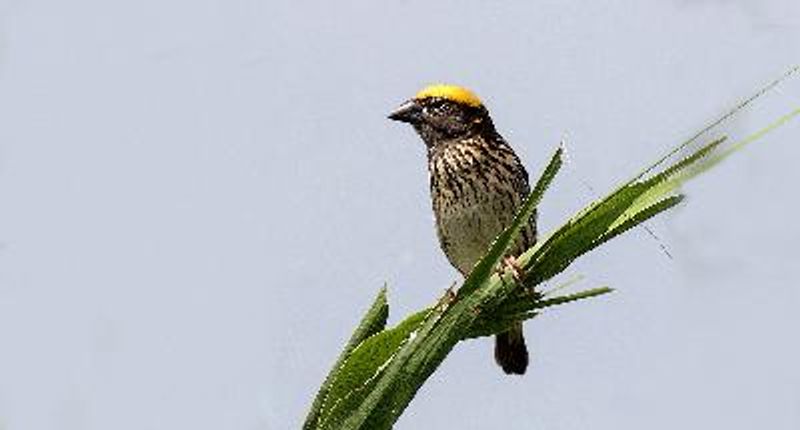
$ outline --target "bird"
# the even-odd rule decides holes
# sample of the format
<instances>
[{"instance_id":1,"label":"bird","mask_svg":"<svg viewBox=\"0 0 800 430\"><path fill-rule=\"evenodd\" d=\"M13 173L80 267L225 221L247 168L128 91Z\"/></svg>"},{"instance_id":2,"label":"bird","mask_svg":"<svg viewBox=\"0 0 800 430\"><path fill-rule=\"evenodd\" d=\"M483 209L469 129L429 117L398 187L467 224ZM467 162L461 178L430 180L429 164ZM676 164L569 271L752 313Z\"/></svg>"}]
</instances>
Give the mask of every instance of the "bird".
<instances>
[{"instance_id":1,"label":"bird","mask_svg":"<svg viewBox=\"0 0 800 430\"><path fill-rule=\"evenodd\" d=\"M496 236L512 223L517 211L523 204L530 191L528 174L520 159L508 143L496 130L488 110L477 95L465 87L447 84L428 85L388 115L389 119L411 125L426 146L430 191L437 235L441 249L452 266L465 277L488 250ZM529 356L524 337L522 323L518 322L508 330L495 336L494 359L506 374L523 375L528 367ZM512 259L535 244L537 231L535 212L506 256Z\"/></svg>"}]
</instances>

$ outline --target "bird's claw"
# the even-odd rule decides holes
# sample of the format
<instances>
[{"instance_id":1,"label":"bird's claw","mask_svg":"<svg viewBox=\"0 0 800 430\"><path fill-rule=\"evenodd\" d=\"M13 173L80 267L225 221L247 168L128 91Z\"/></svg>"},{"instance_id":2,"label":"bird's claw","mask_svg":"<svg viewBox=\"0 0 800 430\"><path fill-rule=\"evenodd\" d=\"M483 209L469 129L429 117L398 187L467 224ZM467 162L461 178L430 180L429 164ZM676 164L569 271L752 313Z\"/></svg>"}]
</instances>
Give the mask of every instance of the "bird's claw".
<instances>
[{"instance_id":1,"label":"bird's claw","mask_svg":"<svg viewBox=\"0 0 800 430\"><path fill-rule=\"evenodd\" d=\"M498 274L502 276L506 271L510 272L512 277L517 284L523 285L523 269L517 260L517 258L512 256L506 256L502 261L502 265L498 269Z\"/></svg>"}]
</instances>

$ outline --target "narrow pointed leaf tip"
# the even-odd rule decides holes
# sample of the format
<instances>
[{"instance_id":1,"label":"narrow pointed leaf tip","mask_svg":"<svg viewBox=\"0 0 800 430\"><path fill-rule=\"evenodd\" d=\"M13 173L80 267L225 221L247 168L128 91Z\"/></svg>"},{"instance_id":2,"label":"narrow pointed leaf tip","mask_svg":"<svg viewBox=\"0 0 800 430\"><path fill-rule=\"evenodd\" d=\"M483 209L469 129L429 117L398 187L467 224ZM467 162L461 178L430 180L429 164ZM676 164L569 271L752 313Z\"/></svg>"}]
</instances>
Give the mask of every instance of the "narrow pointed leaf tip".
<instances>
[{"instance_id":1,"label":"narrow pointed leaf tip","mask_svg":"<svg viewBox=\"0 0 800 430\"><path fill-rule=\"evenodd\" d=\"M674 156L687 148L697 141L703 136L715 129L721 124L725 122L747 107L755 101L774 89L788 79L800 71L800 64L790 68L780 76L762 87L752 95L735 106L720 117L705 127L700 130L652 164L640 172L633 180L637 180L657 170Z\"/></svg>"},{"instance_id":2,"label":"narrow pointed leaf tip","mask_svg":"<svg viewBox=\"0 0 800 430\"><path fill-rule=\"evenodd\" d=\"M320 417L320 428L329 429L340 429L342 423L363 401L377 382L394 355L412 338L414 333L424 321L430 310L424 310L413 315L394 327L373 335L358 345L346 359L342 365L336 378L332 383L321 410Z\"/></svg>"},{"instance_id":3,"label":"narrow pointed leaf tip","mask_svg":"<svg viewBox=\"0 0 800 430\"><path fill-rule=\"evenodd\" d=\"M317 429L320 421L323 406L332 386L338 378L339 374L344 363L356 347L369 337L383 330L387 321L389 309L387 298L387 289L385 285L379 292L376 298L352 335L348 342L321 386L313 402L310 410L303 425L303 430L308 430Z\"/></svg>"}]
</instances>

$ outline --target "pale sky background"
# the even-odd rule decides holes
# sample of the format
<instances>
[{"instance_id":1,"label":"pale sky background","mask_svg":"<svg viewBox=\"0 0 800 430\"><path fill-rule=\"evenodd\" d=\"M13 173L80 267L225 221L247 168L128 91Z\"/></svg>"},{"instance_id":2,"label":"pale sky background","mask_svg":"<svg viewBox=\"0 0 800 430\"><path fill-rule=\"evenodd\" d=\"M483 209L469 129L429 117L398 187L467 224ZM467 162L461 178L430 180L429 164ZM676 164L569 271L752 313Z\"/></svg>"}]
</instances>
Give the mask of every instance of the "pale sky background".
<instances>
[{"instance_id":1,"label":"pale sky background","mask_svg":"<svg viewBox=\"0 0 800 430\"><path fill-rule=\"evenodd\" d=\"M382 283L389 282L392 322L432 302L457 276L438 249L432 225L423 146L410 128L386 120L386 114L425 84L442 80L469 86L485 99L497 126L536 176L562 136L567 138L570 160L541 206L541 226L545 232L800 60L800 1L563 1L505 2L193 0L8 0L0 1L0 430L297 429L320 382ZM798 209L800 120L796 120L690 185L688 203L650 224L675 258L670 261L640 228L581 260L566 273L586 275L581 287L611 285L615 294L557 309L526 325L534 362L524 378L505 377L492 361L490 339L459 345L406 411L396 429L800 429L800 280ZM726 128L741 136L800 105L800 75L775 91Z\"/></svg>"}]
</instances>

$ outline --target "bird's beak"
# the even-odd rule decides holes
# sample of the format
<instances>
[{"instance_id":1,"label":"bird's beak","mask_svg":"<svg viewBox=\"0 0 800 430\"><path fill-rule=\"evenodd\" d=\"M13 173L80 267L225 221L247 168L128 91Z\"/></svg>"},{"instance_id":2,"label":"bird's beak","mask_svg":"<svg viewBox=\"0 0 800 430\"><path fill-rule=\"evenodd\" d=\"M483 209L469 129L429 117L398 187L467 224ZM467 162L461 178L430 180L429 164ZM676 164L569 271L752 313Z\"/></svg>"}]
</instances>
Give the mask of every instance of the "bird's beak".
<instances>
[{"instance_id":1,"label":"bird's beak","mask_svg":"<svg viewBox=\"0 0 800 430\"><path fill-rule=\"evenodd\" d=\"M388 115L388 118L392 120L413 124L417 122L421 119L422 109L415 100L409 100L401 105L400 107Z\"/></svg>"}]
</instances>

